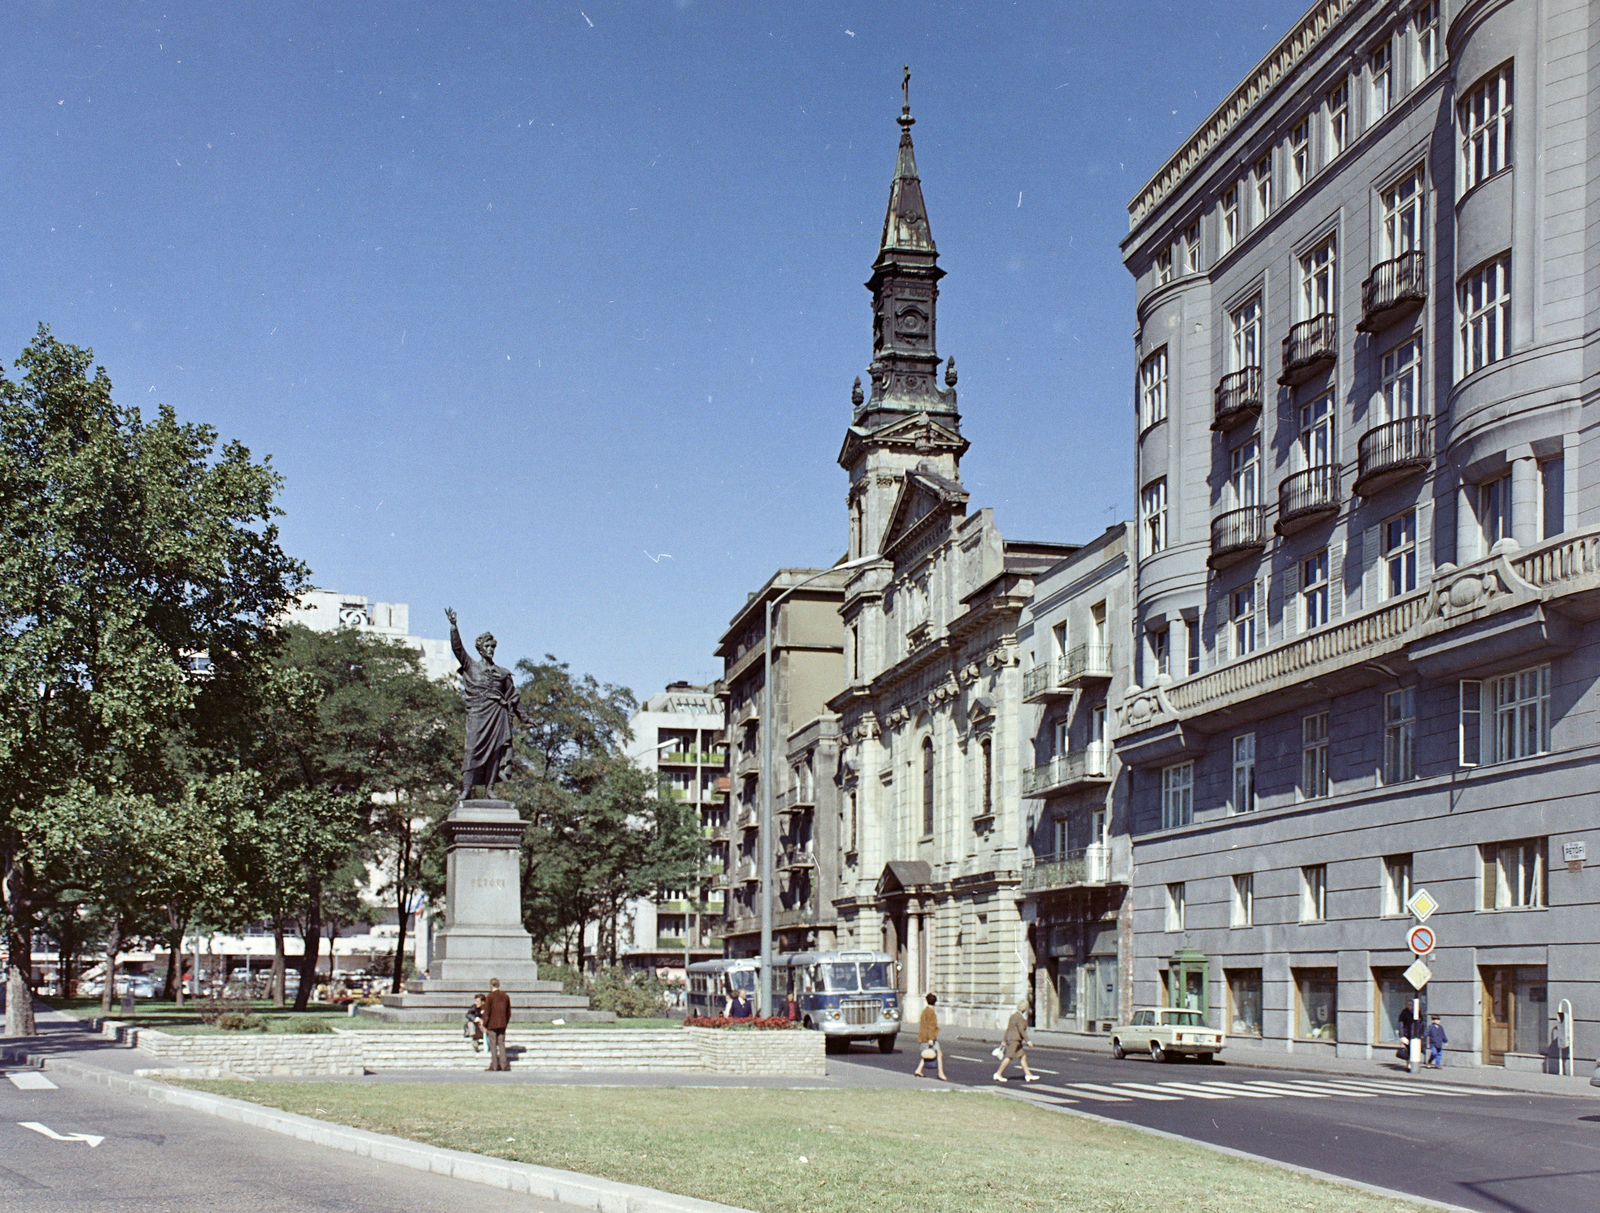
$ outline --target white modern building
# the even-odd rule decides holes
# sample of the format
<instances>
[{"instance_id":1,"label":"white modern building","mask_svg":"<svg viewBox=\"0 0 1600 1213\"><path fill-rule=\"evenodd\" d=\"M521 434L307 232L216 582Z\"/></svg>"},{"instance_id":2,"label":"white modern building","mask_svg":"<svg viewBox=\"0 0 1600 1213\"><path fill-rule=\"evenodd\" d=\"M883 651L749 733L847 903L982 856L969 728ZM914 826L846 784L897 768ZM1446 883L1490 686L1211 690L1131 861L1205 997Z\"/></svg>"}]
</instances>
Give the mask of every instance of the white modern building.
<instances>
[{"instance_id":1,"label":"white modern building","mask_svg":"<svg viewBox=\"0 0 1600 1213\"><path fill-rule=\"evenodd\" d=\"M436 680L453 678L459 668L447 639L436 639L413 635L409 630L409 604L372 601L363 596L313 588L303 593L285 616L285 623L297 623L313 631L328 632L347 626L389 640L404 643L421 654L423 671L428 678Z\"/></svg>"}]
</instances>

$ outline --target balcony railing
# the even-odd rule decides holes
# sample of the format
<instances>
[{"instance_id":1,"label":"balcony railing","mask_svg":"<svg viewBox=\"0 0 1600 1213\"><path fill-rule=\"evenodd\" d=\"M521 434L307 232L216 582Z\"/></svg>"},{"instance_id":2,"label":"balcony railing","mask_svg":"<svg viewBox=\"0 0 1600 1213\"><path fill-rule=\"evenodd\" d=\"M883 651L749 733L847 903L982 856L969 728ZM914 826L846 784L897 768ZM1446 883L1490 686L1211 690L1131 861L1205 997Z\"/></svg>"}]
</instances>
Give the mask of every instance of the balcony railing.
<instances>
[{"instance_id":1,"label":"balcony railing","mask_svg":"<svg viewBox=\"0 0 1600 1213\"><path fill-rule=\"evenodd\" d=\"M1331 313L1323 313L1311 319L1293 326L1282 342L1282 370L1278 382L1284 385L1295 385L1303 382L1333 364L1337 356L1337 318Z\"/></svg>"},{"instance_id":2,"label":"balcony railing","mask_svg":"<svg viewBox=\"0 0 1600 1213\"><path fill-rule=\"evenodd\" d=\"M787 869L811 868L815 866L815 857L809 848L797 847L785 850L780 857L780 866Z\"/></svg>"},{"instance_id":3,"label":"balcony railing","mask_svg":"<svg viewBox=\"0 0 1600 1213\"><path fill-rule=\"evenodd\" d=\"M1066 791L1079 786L1109 782L1111 775L1111 746L1105 742L1095 742L1088 745L1084 750L1060 756L1024 772L1023 797L1042 797Z\"/></svg>"},{"instance_id":4,"label":"balcony railing","mask_svg":"<svg viewBox=\"0 0 1600 1213\"><path fill-rule=\"evenodd\" d=\"M1024 674L1024 699L1030 701L1044 700L1069 694L1073 688L1087 681L1109 679L1112 675L1112 645L1099 642L1086 642L1049 661L1038 664Z\"/></svg>"},{"instance_id":5,"label":"balcony railing","mask_svg":"<svg viewBox=\"0 0 1600 1213\"><path fill-rule=\"evenodd\" d=\"M1262 410L1262 374L1259 367L1247 367L1242 370L1223 377L1216 386L1214 417L1211 430L1224 431L1258 418Z\"/></svg>"},{"instance_id":6,"label":"balcony railing","mask_svg":"<svg viewBox=\"0 0 1600 1213\"><path fill-rule=\"evenodd\" d=\"M741 882L752 883L758 880L759 875L757 861L753 857L740 858L736 872L736 879Z\"/></svg>"},{"instance_id":7,"label":"balcony railing","mask_svg":"<svg viewBox=\"0 0 1600 1213\"><path fill-rule=\"evenodd\" d=\"M1425 254L1420 250L1413 250L1377 265L1362 286L1363 317L1357 327L1360 331L1377 332L1425 302L1427 294Z\"/></svg>"},{"instance_id":8,"label":"balcony railing","mask_svg":"<svg viewBox=\"0 0 1600 1213\"><path fill-rule=\"evenodd\" d=\"M1279 485L1279 508L1276 529L1279 534L1289 534L1339 511L1341 503L1339 466L1330 464L1313 467L1285 478Z\"/></svg>"},{"instance_id":9,"label":"balcony railing","mask_svg":"<svg viewBox=\"0 0 1600 1213\"><path fill-rule=\"evenodd\" d=\"M1355 493L1363 497L1370 496L1428 467L1432 457L1431 437L1427 417L1411 416L1378 425L1364 433L1358 441L1359 473L1353 488Z\"/></svg>"},{"instance_id":10,"label":"balcony railing","mask_svg":"<svg viewBox=\"0 0 1600 1213\"><path fill-rule=\"evenodd\" d=\"M1222 568L1257 554L1264 549L1266 541L1263 508L1259 505L1250 505L1223 513L1212 520L1209 566L1214 569Z\"/></svg>"},{"instance_id":11,"label":"balcony railing","mask_svg":"<svg viewBox=\"0 0 1600 1213\"><path fill-rule=\"evenodd\" d=\"M1110 881L1110 860L1109 847L1103 842L1074 850L1045 855L1024 861L1021 885L1024 892L1076 886L1105 884Z\"/></svg>"}]
</instances>

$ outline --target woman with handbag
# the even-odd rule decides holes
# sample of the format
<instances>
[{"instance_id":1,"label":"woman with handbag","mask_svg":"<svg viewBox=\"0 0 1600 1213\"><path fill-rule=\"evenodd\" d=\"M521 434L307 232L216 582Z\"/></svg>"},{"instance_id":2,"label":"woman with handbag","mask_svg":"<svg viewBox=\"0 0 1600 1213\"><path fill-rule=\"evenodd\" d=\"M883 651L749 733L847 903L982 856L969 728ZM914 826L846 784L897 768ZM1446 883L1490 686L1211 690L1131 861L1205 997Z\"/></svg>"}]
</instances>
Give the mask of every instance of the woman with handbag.
<instances>
[{"instance_id":1,"label":"woman with handbag","mask_svg":"<svg viewBox=\"0 0 1600 1213\"><path fill-rule=\"evenodd\" d=\"M920 1017L918 1042L919 1046L919 1064L915 1071L915 1076L922 1077L925 1064L930 1060L937 1061L937 1076L940 1080L948 1081L944 1071L942 1050L938 1042L939 1028L937 1017L934 1007L937 1002L936 994L930 992L926 996L926 1005Z\"/></svg>"},{"instance_id":2,"label":"woman with handbag","mask_svg":"<svg viewBox=\"0 0 1600 1213\"><path fill-rule=\"evenodd\" d=\"M1009 1018L1002 1044L997 1051L1000 1056L1000 1066L993 1077L995 1082L1006 1082L1005 1072L1012 1060L1019 1060L1024 1074L1025 1082L1037 1082L1041 1077L1031 1071L1026 1050L1029 1046L1027 1015L1030 1003L1025 999L1017 1004L1016 1009Z\"/></svg>"}]
</instances>

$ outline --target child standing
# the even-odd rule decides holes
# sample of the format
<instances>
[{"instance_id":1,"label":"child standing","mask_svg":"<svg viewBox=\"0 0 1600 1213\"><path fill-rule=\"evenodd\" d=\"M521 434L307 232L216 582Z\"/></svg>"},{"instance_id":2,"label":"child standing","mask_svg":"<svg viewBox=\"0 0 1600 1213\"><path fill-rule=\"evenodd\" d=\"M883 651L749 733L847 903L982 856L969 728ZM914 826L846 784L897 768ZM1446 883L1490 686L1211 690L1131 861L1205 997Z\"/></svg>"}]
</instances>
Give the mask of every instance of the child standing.
<instances>
[{"instance_id":1,"label":"child standing","mask_svg":"<svg viewBox=\"0 0 1600 1213\"><path fill-rule=\"evenodd\" d=\"M1430 1022L1424 1032L1423 1037L1427 1050L1427 1057L1424 1065L1430 1068L1442 1068L1442 1052L1444 1045L1449 1041L1438 1014L1430 1015Z\"/></svg>"}]
</instances>

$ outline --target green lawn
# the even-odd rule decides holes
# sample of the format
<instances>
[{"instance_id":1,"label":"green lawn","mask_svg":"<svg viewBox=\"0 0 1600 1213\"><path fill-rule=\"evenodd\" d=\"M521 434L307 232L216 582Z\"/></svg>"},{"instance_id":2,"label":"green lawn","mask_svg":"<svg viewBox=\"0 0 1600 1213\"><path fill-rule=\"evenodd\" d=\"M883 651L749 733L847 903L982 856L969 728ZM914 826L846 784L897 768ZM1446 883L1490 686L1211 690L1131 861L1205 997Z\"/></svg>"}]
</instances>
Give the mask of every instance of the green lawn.
<instances>
[{"instance_id":1,"label":"green lawn","mask_svg":"<svg viewBox=\"0 0 1600 1213\"><path fill-rule=\"evenodd\" d=\"M342 1030L436 1030L459 1033L462 1028L460 1018L445 1022L389 1023L362 1015L349 1016L344 1008L331 1008L315 1003L305 1012L273 1007L267 1000L251 1002L250 1011L265 1021L269 1032L295 1032L297 1021L314 1020ZM200 1022L198 1009L190 999L180 1008L170 1001L140 1000L132 1017L122 1016L119 1002L115 1002L109 1018L176 1034L232 1034ZM102 1016L99 998L49 999L49 1006L81 1019ZM566 1023L564 1028L665 1028L678 1026L679 1021L661 1018L619 1020L614 1023ZM529 1030L563 1030L557 1026L545 1023L514 1023L512 1034Z\"/></svg>"},{"instance_id":2,"label":"green lawn","mask_svg":"<svg viewBox=\"0 0 1600 1213\"><path fill-rule=\"evenodd\" d=\"M416 1141L591 1174L770 1213L1012 1213L1018 1210L1072 1210L1087 1213L1288 1213L1409 1213L1419 1206L1379 1198L1270 1167L1041 1109L985 1092L950 1090L821 1090L519 1086L491 1087L479 1084L335 1084L258 1080L252 1085L201 1082L181 1084Z\"/></svg>"}]
</instances>

